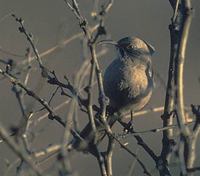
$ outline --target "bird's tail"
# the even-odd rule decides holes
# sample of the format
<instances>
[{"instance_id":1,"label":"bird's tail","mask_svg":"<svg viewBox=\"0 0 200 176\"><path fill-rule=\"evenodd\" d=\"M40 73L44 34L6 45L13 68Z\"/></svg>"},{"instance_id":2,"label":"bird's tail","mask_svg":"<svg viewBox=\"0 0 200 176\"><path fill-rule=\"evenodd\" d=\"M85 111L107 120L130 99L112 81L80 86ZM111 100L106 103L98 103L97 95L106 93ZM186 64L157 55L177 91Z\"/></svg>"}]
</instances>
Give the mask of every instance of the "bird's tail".
<instances>
[{"instance_id":1,"label":"bird's tail","mask_svg":"<svg viewBox=\"0 0 200 176\"><path fill-rule=\"evenodd\" d=\"M97 127L96 135L92 128L90 123L87 124L78 136L73 139L67 147L68 151L77 150L85 152L91 152L91 150L90 150L94 145L98 145L104 138L106 136L106 132L105 127L100 121L101 120L96 120L96 129ZM109 126L112 127L117 120L119 119L119 115L115 114L109 115L107 121Z\"/></svg>"}]
</instances>

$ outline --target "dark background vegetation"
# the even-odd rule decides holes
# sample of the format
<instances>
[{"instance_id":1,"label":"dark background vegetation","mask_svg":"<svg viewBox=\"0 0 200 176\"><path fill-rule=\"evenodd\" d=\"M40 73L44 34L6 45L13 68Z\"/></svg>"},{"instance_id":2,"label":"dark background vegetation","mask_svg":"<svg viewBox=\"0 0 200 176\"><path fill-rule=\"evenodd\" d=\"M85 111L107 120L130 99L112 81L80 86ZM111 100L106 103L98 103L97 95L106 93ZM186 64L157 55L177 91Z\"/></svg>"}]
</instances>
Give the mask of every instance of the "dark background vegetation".
<instances>
[{"instance_id":1,"label":"dark background vegetation","mask_svg":"<svg viewBox=\"0 0 200 176\"><path fill-rule=\"evenodd\" d=\"M7 14L14 13L23 18L26 26L34 35L38 51L42 52L53 46L58 44L68 37L76 33L81 31L73 14L66 6L62 0L57 1L47 0L22 0L18 1L8 0L0 0L0 49L1 49L22 55L22 57L15 57L0 51L0 59L6 59L11 58L18 61L24 59L25 49L29 46L24 36L18 32L16 22ZM114 5L106 18L106 25L108 32L112 39L117 40L126 36L137 36L149 42L156 48L156 52L153 58L153 64L155 69L160 75L166 83L170 50L170 40L168 26L173 12L168 0L123 0L115 0ZM200 104L200 85L199 81L200 71L199 45L200 37L200 4L199 0L194 0L193 5L195 12L191 28L187 49L184 79L184 90L186 106L190 106L191 103L196 104ZM56 71L57 75L61 78L66 74L73 80L73 75L78 69L82 61L82 47L79 38L66 46L61 46L58 52L48 55L43 62L51 69ZM11 90L10 84L8 80L0 80L0 119L4 126L9 128L12 125L17 125L21 117L20 109L14 94ZM63 129L55 122L45 119L37 126L38 134L37 140L32 145L37 149L43 148L49 144L61 142ZM77 171L80 175L92 175L99 174L99 170L95 158L77 152L73 157L72 168ZM114 175L126 175L134 159L118 146L117 146L114 153L113 164ZM37 71L33 71L28 86L37 91L40 96L48 100L50 96L55 88L49 86ZM137 117L134 121L135 130L144 130L163 126L160 116L162 112L159 113L151 113L145 116ZM155 91L149 104L146 108L160 106L164 105L165 89L159 79L157 79ZM5 160L13 161L15 156L5 143L0 143L0 176L6 168ZM157 175L154 163L147 155L145 155L143 149L138 149L134 137L128 137L129 147L135 152L137 151L143 160L148 162L153 175ZM144 140L159 154L160 152L162 133L149 133L143 135ZM90 15L91 9L93 8L91 0L81 0L79 6L83 13L88 17L90 24L94 23ZM113 47L109 47L109 52L99 60L102 69L103 71L115 56L115 51ZM52 158L47 162L42 163L44 169L51 167L54 174L54 163L55 159ZM63 102L66 98L58 96L53 100L53 105ZM63 107L58 113L65 117L67 113L67 107ZM142 172L139 167L135 171L135 176ZM26 101L31 104L34 100L28 97ZM82 123L86 117L80 116ZM196 165L200 166L200 159ZM121 128L115 127L120 132ZM10 175L14 174L13 170ZM36 105L35 109L39 108ZM174 168L174 175L176 171Z\"/></svg>"}]
</instances>

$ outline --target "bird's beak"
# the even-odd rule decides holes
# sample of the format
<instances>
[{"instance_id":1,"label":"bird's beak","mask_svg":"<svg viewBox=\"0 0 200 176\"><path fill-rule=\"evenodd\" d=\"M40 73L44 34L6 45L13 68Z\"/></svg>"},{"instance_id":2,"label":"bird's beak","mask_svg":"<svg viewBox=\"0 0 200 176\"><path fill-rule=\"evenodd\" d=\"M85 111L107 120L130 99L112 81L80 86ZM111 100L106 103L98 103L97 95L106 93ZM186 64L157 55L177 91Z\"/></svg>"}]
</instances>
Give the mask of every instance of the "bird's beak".
<instances>
[{"instance_id":1,"label":"bird's beak","mask_svg":"<svg viewBox=\"0 0 200 176\"><path fill-rule=\"evenodd\" d=\"M148 48L152 56L155 52L155 49L152 45L145 41L144 41Z\"/></svg>"},{"instance_id":2,"label":"bird's beak","mask_svg":"<svg viewBox=\"0 0 200 176\"><path fill-rule=\"evenodd\" d=\"M115 46L118 47L119 45L116 41L110 40L103 40L98 42L97 41L97 45L110 44Z\"/></svg>"}]
</instances>

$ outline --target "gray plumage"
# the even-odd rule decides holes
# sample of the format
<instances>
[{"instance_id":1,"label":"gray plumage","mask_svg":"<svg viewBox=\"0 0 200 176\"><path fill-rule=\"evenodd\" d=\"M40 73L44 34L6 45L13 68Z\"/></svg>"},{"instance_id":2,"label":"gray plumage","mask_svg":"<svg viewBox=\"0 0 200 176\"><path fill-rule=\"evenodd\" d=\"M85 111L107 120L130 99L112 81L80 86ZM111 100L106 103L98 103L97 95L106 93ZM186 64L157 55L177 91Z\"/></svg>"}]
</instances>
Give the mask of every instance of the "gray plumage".
<instances>
[{"instance_id":1,"label":"gray plumage","mask_svg":"<svg viewBox=\"0 0 200 176\"><path fill-rule=\"evenodd\" d=\"M118 45L116 47L119 53L117 57L107 68L105 72L104 79L104 88L106 96L110 99L110 105L113 110L121 114L131 110L135 111L139 110L145 106L148 102L151 96L153 87L154 87L153 74L151 60L151 56L153 52L153 47L142 40L137 38L126 37L118 41Z\"/></svg>"},{"instance_id":2,"label":"gray plumage","mask_svg":"<svg viewBox=\"0 0 200 176\"><path fill-rule=\"evenodd\" d=\"M104 88L106 96L110 99L110 107L113 113L117 112L117 115L115 114L110 115L107 120L109 125L112 126L117 120L118 116L123 117L123 113L130 111L130 110L135 111L139 110L145 106L149 102L152 92L154 86L153 75L151 60L151 56L154 52L154 48L146 42L138 38L134 37L127 37L120 40L116 43L110 42L115 45L118 52L117 58L108 66L105 72L104 77ZM86 150L95 153L95 149L93 144L94 140L94 134L91 127L91 123L88 123L85 128L81 131L80 135L84 140L84 142L79 139L73 140L69 148L69 149ZM96 142L97 144L104 138L105 134L104 127L100 122L96 122L96 126L98 131L98 138ZM105 43L110 43L109 41Z\"/></svg>"}]
</instances>

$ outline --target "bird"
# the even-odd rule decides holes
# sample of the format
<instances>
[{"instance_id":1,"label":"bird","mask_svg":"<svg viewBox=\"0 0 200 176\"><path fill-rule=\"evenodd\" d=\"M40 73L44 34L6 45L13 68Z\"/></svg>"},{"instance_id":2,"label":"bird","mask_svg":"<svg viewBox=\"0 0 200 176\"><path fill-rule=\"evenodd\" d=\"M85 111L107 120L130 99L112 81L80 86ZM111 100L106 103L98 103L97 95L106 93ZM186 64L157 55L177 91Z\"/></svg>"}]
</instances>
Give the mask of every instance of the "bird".
<instances>
[{"instance_id":1,"label":"bird","mask_svg":"<svg viewBox=\"0 0 200 176\"><path fill-rule=\"evenodd\" d=\"M137 37L125 37L116 42L112 40L104 40L99 42L98 45L107 44L111 44L115 46L116 50L116 57L106 69L103 78L103 83L104 91L106 96L109 100L109 105L107 109L109 114L107 120L111 128L118 118L123 118L124 114L128 112L133 112L141 110L149 101L151 97L153 91L154 85L154 80L153 73L151 57L155 51L154 47L147 42ZM80 149L87 148L91 143L93 147L94 134L92 133L92 129L89 123L82 131L79 136L88 142L82 144L79 139L75 141L72 146L77 149L78 148ZM97 142L99 143L103 139L105 135L105 131L101 124L97 123L97 129L100 133Z\"/></svg>"},{"instance_id":2,"label":"bird","mask_svg":"<svg viewBox=\"0 0 200 176\"><path fill-rule=\"evenodd\" d=\"M129 111L137 111L143 108L149 101L152 94L153 89L154 85L154 82L151 57L155 51L154 47L145 41L136 37L125 37L120 40L116 43L112 41L110 42L101 42L106 43L115 44L117 51L117 57L113 61L106 69L104 76L104 90L106 95L110 101L109 105L113 112L117 112L121 116Z\"/></svg>"}]
</instances>

